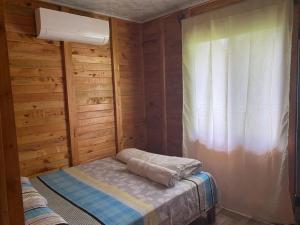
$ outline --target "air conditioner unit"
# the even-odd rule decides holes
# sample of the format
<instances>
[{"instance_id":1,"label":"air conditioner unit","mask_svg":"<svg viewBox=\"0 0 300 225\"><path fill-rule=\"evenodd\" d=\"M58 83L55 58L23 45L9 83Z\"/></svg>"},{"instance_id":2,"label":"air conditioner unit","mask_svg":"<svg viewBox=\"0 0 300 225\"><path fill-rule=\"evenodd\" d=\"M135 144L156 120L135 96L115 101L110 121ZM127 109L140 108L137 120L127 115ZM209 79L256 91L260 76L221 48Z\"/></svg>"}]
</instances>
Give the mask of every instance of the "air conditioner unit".
<instances>
[{"instance_id":1,"label":"air conditioner unit","mask_svg":"<svg viewBox=\"0 0 300 225\"><path fill-rule=\"evenodd\" d=\"M94 44L99 45L103 45L108 43L109 39L109 22L107 21L78 15L42 8L36 8L36 17L37 37L41 39L76 42Z\"/></svg>"}]
</instances>

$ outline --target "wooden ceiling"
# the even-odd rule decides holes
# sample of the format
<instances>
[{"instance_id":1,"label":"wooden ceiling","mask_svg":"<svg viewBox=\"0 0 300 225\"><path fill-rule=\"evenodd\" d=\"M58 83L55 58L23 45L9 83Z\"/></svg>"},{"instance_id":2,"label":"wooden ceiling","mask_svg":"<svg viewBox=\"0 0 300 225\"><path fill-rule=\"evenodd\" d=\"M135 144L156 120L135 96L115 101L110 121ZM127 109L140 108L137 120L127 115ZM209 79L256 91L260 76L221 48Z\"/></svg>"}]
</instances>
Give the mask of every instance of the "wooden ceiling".
<instances>
[{"instance_id":1,"label":"wooden ceiling","mask_svg":"<svg viewBox=\"0 0 300 225\"><path fill-rule=\"evenodd\" d=\"M86 1L78 0L44 0L49 2L74 8L89 11L106 15L124 19L136 22L145 22L164 15L183 9L187 8L194 5L208 1L209 0L141 0L84 0Z\"/></svg>"}]
</instances>

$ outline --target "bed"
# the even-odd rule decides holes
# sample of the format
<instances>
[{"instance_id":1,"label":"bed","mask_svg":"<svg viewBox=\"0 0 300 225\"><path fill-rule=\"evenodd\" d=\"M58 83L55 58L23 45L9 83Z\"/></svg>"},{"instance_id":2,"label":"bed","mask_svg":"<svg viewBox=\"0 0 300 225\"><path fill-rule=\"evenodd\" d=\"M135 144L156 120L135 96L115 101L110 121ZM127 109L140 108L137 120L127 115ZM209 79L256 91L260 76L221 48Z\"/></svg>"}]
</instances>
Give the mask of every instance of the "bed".
<instances>
[{"instance_id":1,"label":"bed","mask_svg":"<svg viewBox=\"0 0 300 225\"><path fill-rule=\"evenodd\" d=\"M126 165L112 158L107 158L41 175L31 179L31 183L39 192L43 196L48 200L48 207L63 217L69 224L76 225L181 225L187 225L194 221L202 215L208 214L209 219L213 221L214 213L214 208L217 201L217 192L214 180L210 174L205 172L200 172L192 176L177 182L174 187L168 188L152 181L129 172L126 168Z\"/></svg>"}]
</instances>

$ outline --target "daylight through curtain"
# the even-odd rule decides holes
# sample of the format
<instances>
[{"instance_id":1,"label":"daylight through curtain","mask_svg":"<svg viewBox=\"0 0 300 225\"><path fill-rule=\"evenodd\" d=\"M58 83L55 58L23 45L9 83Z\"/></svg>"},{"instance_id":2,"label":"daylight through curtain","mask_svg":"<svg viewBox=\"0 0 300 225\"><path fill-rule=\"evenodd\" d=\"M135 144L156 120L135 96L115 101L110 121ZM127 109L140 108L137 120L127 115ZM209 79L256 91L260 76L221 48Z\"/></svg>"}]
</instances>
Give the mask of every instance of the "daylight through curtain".
<instances>
[{"instance_id":1,"label":"daylight through curtain","mask_svg":"<svg viewBox=\"0 0 300 225\"><path fill-rule=\"evenodd\" d=\"M197 158L204 163L204 169L212 173L216 180L220 189L220 204L225 207L269 222L286 223L293 223L291 203L288 188L288 160L287 156L289 93L291 44L293 0L246 0L228 7L213 11L183 20L183 96L183 148L185 156Z\"/></svg>"}]
</instances>

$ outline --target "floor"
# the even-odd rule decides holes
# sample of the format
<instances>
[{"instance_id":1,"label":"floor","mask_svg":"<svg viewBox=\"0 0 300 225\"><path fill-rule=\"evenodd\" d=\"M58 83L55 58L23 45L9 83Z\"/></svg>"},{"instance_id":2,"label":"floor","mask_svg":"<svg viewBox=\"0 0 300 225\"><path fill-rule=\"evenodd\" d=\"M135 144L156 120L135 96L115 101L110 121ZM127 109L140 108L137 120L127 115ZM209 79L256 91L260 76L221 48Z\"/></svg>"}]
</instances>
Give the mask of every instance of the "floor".
<instances>
[{"instance_id":1,"label":"floor","mask_svg":"<svg viewBox=\"0 0 300 225\"><path fill-rule=\"evenodd\" d=\"M226 210L217 208L216 211L216 222L212 225L267 225L269 224L262 223L254 220ZM203 218L189 225L207 225L207 221Z\"/></svg>"},{"instance_id":2,"label":"floor","mask_svg":"<svg viewBox=\"0 0 300 225\"><path fill-rule=\"evenodd\" d=\"M237 214L231 212L223 209L217 209L216 214L216 221L214 225L267 225L264 223L255 221L255 220L247 218Z\"/></svg>"}]
</instances>

